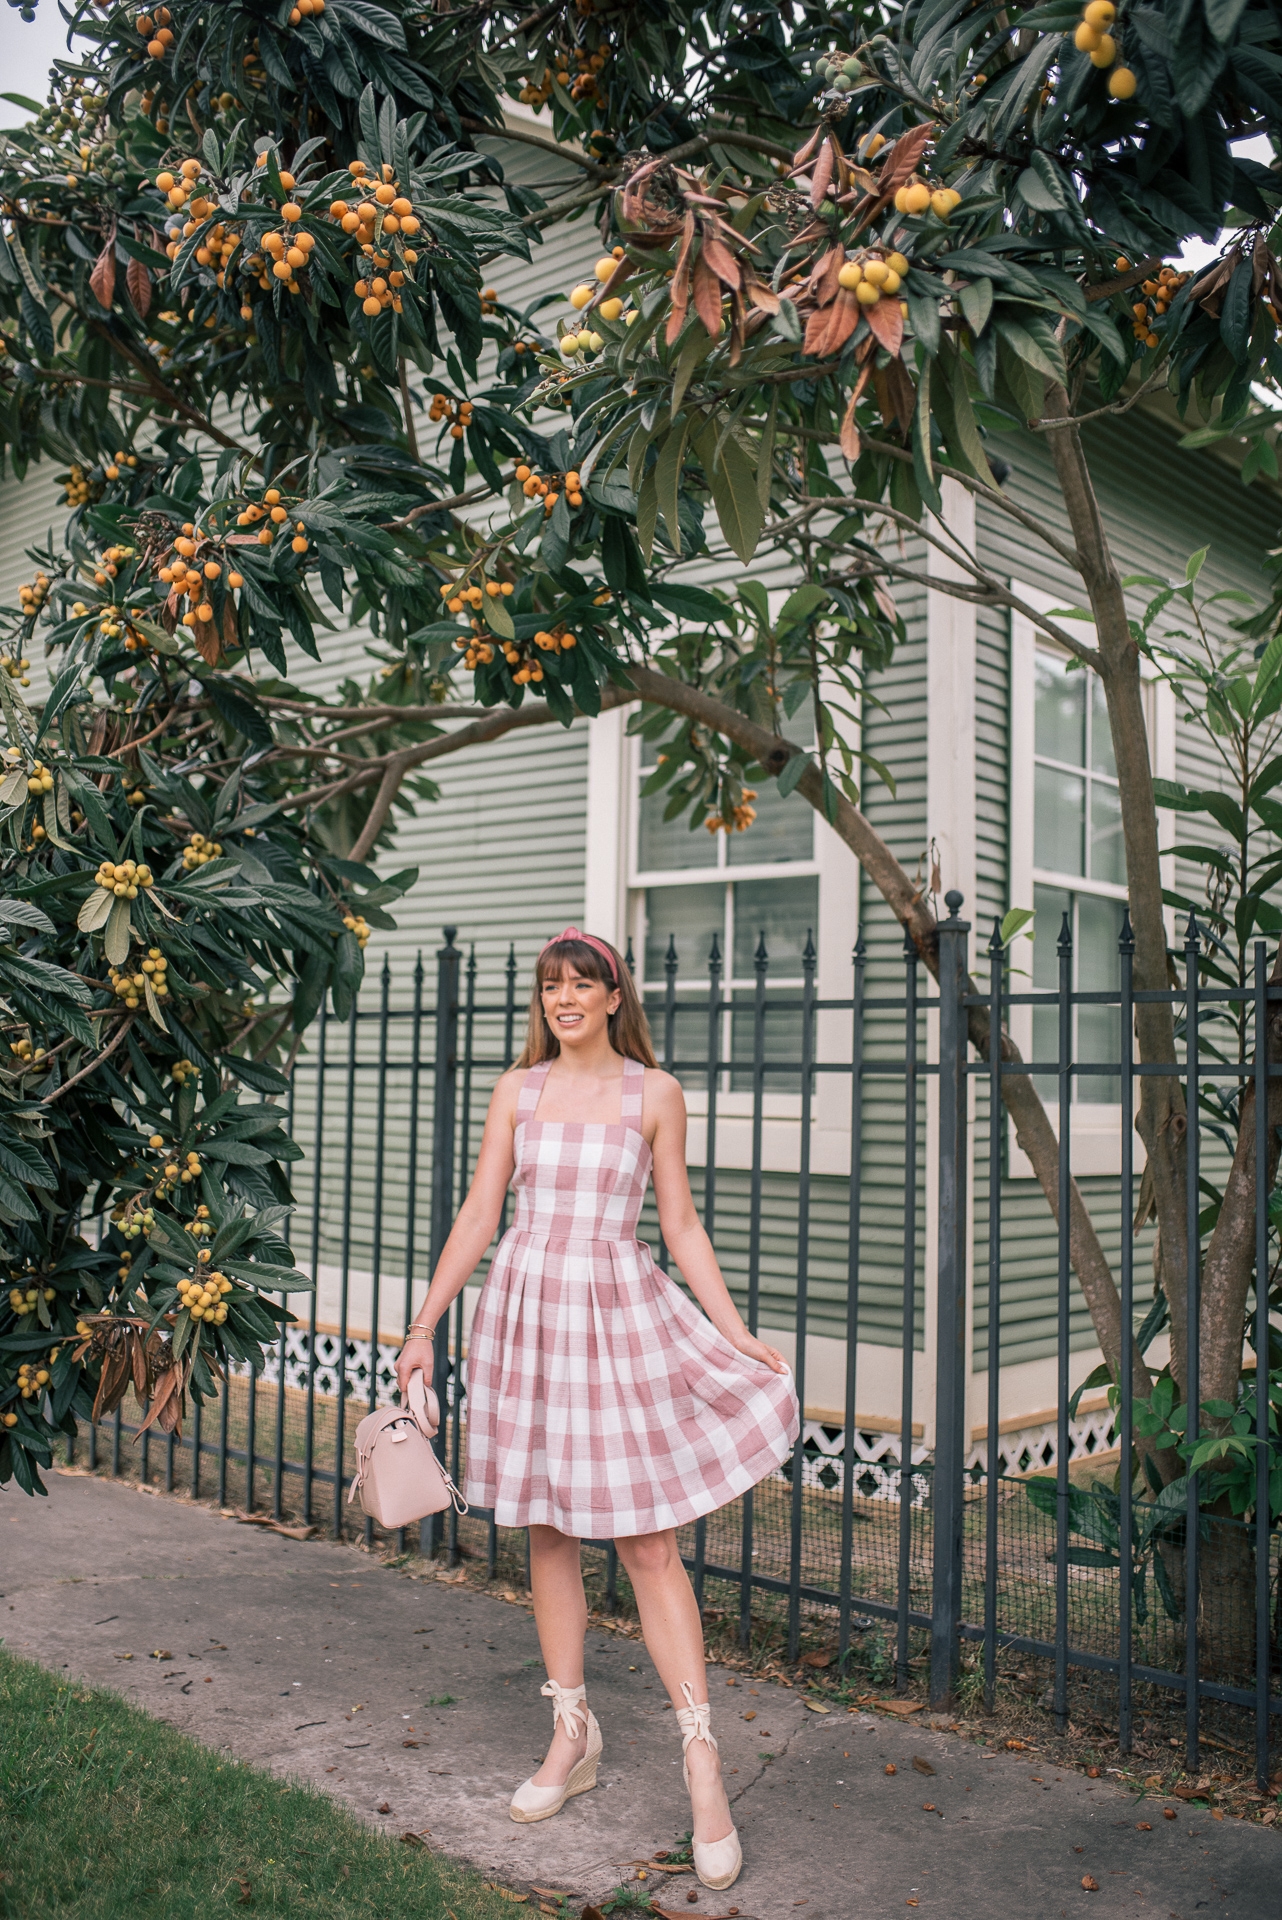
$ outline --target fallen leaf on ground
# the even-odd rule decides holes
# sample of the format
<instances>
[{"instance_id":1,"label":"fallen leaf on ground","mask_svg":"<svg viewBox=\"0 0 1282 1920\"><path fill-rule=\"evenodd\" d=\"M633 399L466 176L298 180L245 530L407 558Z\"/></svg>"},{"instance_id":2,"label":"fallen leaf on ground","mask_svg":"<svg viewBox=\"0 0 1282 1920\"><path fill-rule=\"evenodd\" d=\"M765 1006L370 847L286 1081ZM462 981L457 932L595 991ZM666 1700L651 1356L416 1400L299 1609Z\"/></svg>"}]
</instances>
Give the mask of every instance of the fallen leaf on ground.
<instances>
[{"instance_id":1,"label":"fallen leaf on ground","mask_svg":"<svg viewBox=\"0 0 1282 1920\"><path fill-rule=\"evenodd\" d=\"M319 1531L315 1525L292 1524L277 1520L269 1515L239 1511L231 1515L238 1523L259 1526L296 1540L309 1540Z\"/></svg>"},{"instance_id":2,"label":"fallen leaf on ground","mask_svg":"<svg viewBox=\"0 0 1282 1920\"><path fill-rule=\"evenodd\" d=\"M1026 1749L1026 1743L1020 1739L1011 1738L1006 1740L1005 1745L1007 1750L1016 1751L1022 1751Z\"/></svg>"},{"instance_id":3,"label":"fallen leaf on ground","mask_svg":"<svg viewBox=\"0 0 1282 1920\"><path fill-rule=\"evenodd\" d=\"M240 1894L238 1904L243 1906L251 1904L253 1894L252 1883L247 1879L239 1879L238 1883Z\"/></svg>"},{"instance_id":4,"label":"fallen leaf on ground","mask_svg":"<svg viewBox=\"0 0 1282 1920\"><path fill-rule=\"evenodd\" d=\"M1086 1777L1093 1779L1097 1779L1101 1777L1101 1769L1097 1766L1091 1766L1086 1769Z\"/></svg>"},{"instance_id":5,"label":"fallen leaf on ground","mask_svg":"<svg viewBox=\"0 0 1282 1920\"><path fill-rule=\"evenodd\" d=\"M428 1848L428 1841L419 1834L412 1831L406 1831L400 1836L402 1843L417 1847Z\"/></svg>"},{"instance_id":6,"label":"fallen leaf on ground","mask_svg":"<svg viewBox=\"0 0 1282 1920\"><path fill-rule=\"evenodd\" d=\"M380 1814L387 1814L391 1812L390 1804L385 1801L378 1805L376 1811Z\"/></svg>"},{"instance_id":7,"label":"fallen leaf on ground","mask_svg":"<svg viewBox=\"0 0 1282 1920\"><path fill-rule=\"evenodd\" d=\"M418 1740L407 1739L402 1742L403 1748L417 1749L420 1744Z\"/></svg>"},{"instance_id":8,"label":"fallen leaf on ground","mask_svg":"<svg viewBox=\"0 0 1282 1920\"><path fill-rule=\"evenodd\" d=\"M1082 1876L1080 1884L1084 1890L1093 1892L1099 1890L1099 1884L1089 1873Z\"/></svg>"},{"instance_id":9,"label":"fallen leaf on ground","mask_svg":"<svg viewBox=\"0 0 1282 1920\"><path fill-rule=\"evenodd\" d=\"M884 1700L877 1703L884 1711L903 1717L911 1715L923 1710L923 1703L916 1702L892 1701Z\"/></svg>"},{"instance_id":10,"label":"fallen leaf on ground","mask_svg":"<svg viewBox=\"0 0 1282 1920\"><path fill-rule=\"evenodd\" d=\"M757 1717L756 1710L750 1710L744 1713L743 1717L745 1721L752 1721Z\"/></svg>"},{"instance_id":11,"label":"fallen leaf on ground","mask_svg":"<svg viewBox=\"0 0 1282 1920\"><path fill-rule=\"evenodd\" d=\"M594 1905L588 1904L582 1911L580 1920L605 1920L605 1916L601 1912L599 1908Z\"/></svg>"},{"instance_id":12,"label":"fallen leaf on ground","mask_svg":"<svg viewBox=\"0 0 1282 1920\"><path fill-rule=\"evenodd\" d=\"M533 1892L547 1898L558 1900L568 1900L573 1896L567 1891L547 1888L531 1883Z\"/></svg>"},{"instance_id":13,"label":"fallen leaf on ground","mask_svg":"<svg viewBox=\"0 0 1282 1920\"><path fill-rule=\"evenodd\" d=\"M836 1649L829 1648L810 1652L802 1655L802 1664L819 1669L825 1668L830 1665L835 1655Z\"/></svg>"},{"instance_id":14,"label":"fallen leaf on ground","mask_svg":"<svg viewBox=\"0 0 1282 1920\"><path fill-rule=\"evenodd\" d=\"M1163 1817L1168 1820L1175 1820L1178 1816L1176 1810L1168 1807L1163 1809Z\"/></svg>"},{"instance_id":15,"label":"fallen leaf on ground","mask_svg":"<svg viewBox=\"0 0 1282 1920\"><path fill-rule=\"evenodd\" d=\"M831 1708L828 1704L805 1698L802 1703L810 1710L819 1714L827 1714L831 1712Z\"/></svg>"},{"instance_id":16,"label":"fallen leaf on ground","mask_svg":"<svg viewBox=\"0 0 1282 1920\"><path fill-rule=\"evenodd\" d=\"M936 1771L932 1764L924 1757L914 1755L912 1759L913 1768L920 1773L926 1775L934 1775Z\"/></svg>"},{"instance_id":17,"label":"fallen leaf on ground","mask_svg":"<svg viewBox=\"0 0 1282 1920\"><path fill-rule=\"evenodd\" d=\"M1151 1823L1145 1821L1136 1823L1136 1830L1146 1832L1152 1831Z\"/></svg>"}]
</instances>

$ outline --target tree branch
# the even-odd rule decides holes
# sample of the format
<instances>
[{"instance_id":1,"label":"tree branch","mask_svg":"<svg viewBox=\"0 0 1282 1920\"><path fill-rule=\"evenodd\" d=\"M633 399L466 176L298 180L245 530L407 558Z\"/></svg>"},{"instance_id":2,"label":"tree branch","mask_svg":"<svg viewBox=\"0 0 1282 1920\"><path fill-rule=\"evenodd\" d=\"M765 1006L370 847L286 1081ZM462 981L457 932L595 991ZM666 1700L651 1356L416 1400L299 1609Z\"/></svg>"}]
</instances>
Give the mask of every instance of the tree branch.
<instances>
[{"instance_id":1,"label":"tree branch","mask_svg":"<svg viewBox=\"0 0 1282 1920\"><path fill-rule=\"evenodd\" d=\"M110 1041L100 1054L68 1080L42 1099L41 1105L50 1104L58 1100L72 1087L90 1075L114 1052L138 1016L133 1012L129 1012L117 1028Z\"/></svg>"}]
</instances>

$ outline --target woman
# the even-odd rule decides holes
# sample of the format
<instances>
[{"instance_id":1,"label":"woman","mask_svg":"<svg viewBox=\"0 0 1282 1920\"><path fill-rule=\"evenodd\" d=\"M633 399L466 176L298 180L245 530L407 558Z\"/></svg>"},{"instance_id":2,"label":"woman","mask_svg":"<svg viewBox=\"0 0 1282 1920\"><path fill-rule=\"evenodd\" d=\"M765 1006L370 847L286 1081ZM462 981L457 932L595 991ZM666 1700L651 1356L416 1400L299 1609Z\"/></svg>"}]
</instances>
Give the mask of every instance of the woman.
<instances>
[{"instance_id":1,"label":"woman","mask_svg":"<svg viewBox=\"0 0 1282 1920\"><path fill-rule=\"evenodd\" d=\"M580 1538L612 1537L633 1587L648 1649L677 1712L692 1808L694 1869L705 1886L723 1890L737 1878L742 1862L710 1726L700 1614L678 1550L675 1529L744 1492L781 1463L796 1437L800 1412L783 1356L750 1334L733 1304L692 1201L686 1170L686 1112L679 1083L655 1064L646 1018L627 967L610 944L571 927L543 948L537 965L525 1051L495 1088L473 1182L396 1366L402 1393L414 1369L431 1372L433 1331L492 1243L509 1183L517 1193L516 1222L497 1248L472 1324L468 1369L467 1498L506 1526L528 1527L534 1612L555 1716L551 1745L541 1768L515 1792L510 1811L517 1821L542 1820L594 1785L603 1741L585 1698L583 1659L587 1612L580 1567ZM663 1237L703 1314L662 1274L634 1235L647 1181L652 1176Z\"/></svg>"}]
</instances>

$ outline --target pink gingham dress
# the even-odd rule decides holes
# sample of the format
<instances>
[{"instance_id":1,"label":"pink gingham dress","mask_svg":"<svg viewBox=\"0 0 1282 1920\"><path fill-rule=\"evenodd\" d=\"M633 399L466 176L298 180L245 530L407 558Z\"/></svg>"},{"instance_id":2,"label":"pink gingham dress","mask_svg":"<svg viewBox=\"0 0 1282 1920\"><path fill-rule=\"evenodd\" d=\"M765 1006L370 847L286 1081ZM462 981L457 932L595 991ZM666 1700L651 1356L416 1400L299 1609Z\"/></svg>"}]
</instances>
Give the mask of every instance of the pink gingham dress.
<instances>
[{"instance_id":1,"label":"pink gingham dress","mask_svg":"<svg viewBox=\"0 0 1282 1920\"><path fill-rule=\"evenodd\" d=\"M652 1157L641 1130L644 1066L625 1060L619 1124L540 1122L536 1111L551 1062L529 1069L519 1096L515 1134L516 1221L496 1250L473 1320L467 1366L467 1501L490 1509L501 1525L548 1524L571 1536L599 1539L641 1534L681 1525L726 1504L778 1466L794 1443L800 1418L792 1379L738 1353L676 1285L658 1270L636 1230Z\"/></svg>"}]
</instances>

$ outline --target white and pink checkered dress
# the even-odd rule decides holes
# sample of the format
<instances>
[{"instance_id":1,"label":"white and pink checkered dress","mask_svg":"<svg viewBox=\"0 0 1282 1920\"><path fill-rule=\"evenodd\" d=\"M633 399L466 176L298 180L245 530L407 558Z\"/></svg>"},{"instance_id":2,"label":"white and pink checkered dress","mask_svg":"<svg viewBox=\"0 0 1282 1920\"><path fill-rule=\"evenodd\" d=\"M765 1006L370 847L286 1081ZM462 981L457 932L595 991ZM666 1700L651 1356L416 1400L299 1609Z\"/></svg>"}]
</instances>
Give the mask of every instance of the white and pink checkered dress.
<instances>
[{"instance_id":1,"label":"white and pink checkered dress","mask_svg":"<svg viewBox=\"0 0 1282 1920\"><path fill-rule=\"evenodd\" d=\"M498 1246L473 1319L467 1367L467 1500L510 1527L546 1523L573 1537L625 1537L681 1525L725 1505L779 1465L796 1439L800 1417L792 1379L740 1355L678 1287L659 1270L635 1232L652 1161L641 1127L644 1067L626 1060L619 1124L540 1122L535 1113L551 1062L529 1069L519 1097L515 1133L516 1222Z\"/></svg>"}]
</instances>

